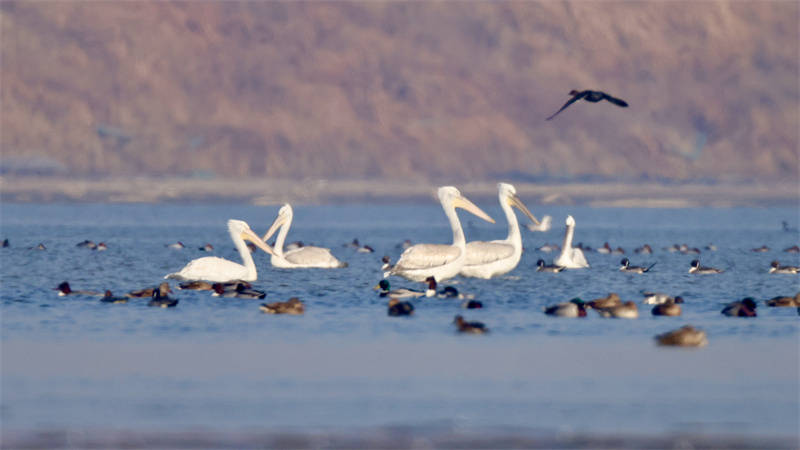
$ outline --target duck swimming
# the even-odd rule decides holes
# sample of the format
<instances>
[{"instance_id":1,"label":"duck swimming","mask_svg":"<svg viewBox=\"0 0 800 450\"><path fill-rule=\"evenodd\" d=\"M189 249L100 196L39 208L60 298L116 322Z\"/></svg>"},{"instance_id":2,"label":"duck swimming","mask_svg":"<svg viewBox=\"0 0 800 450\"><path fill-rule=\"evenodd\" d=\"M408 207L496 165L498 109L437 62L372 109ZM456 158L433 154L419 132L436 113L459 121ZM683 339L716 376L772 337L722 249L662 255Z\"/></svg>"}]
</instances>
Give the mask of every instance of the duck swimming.
<instances>
[{"instance_id":1,"label":"duck swimming","mask_svg":"<svg viewBox=\"0 0 800 450\"><path fill-rule=\"evenodd\" d=\"M757 306L753 298L748 297L740 301L732 302L725 306L721 312L723 315L735 317L757 317L756 308Z\"/></svg>"},{"instance_id":2,"label":"duck swimming","mask_svg":"<svg viewBox=\"0 0 800 450\"><path fill-rule=\"evenodd\" d=\"M223 284L225 283L215 283L211 286L213 291L212 296L232 298L255 299L265 299L266 293L262 291L254 289L247 283Z\"/></svg>"},{"instance_id":3,"label":"duck swimming","mask_svg":"<svg viewBox=\"0 0 800 450\"><path fill-rule=\"evenodd\" d=\"M683 298L679 296L674 299L667 300L665 303L655 305L651 311L652 315L657 316L657 315L666 316L681 316L681 308L680 303L683 303Z\"/></svg>"},{"instance_id":4,"label":"duck swimming","mask_svg":"<svg viewBox=\"0 0 800 450\"><path fill-rule=\"evenodd\" d=\"M688 273L703 274L718 274L723 272L724 270L711 267L700 266L699 260L691 260L690 267Z\"/></svg>"},{"instance_id":5,"label":"duck swimming","mask_svg":"<svg viewBox=\"0 0 800 450\"><path fill-rule=\"evenodd\" d=\"M537 267L536 272L544 272L557 273L562 271L566 269L565 267L551 264L547 264L542 258L537 261Z\"/></svg>"},{"instance_id":6,"label":"duck swimming","mask_svg":"<svg viewBox=\"0 0 800 450\"><path fill-rule=\"evenodd\" d=\"M695 328L690 325L687 325L676 330L658 335L654 338L659 345L666 346L702 347L708 344L706 333L704 331Z\"/></svg>"},{"instance_id":7,"label":"duck swimming","mask_svg":"<svg viewBox=\"0 0 800 450\"><path fill-rule=\"evenodd\" d=\"M77 295L90 296L99 296L103 294L95 291L88 291L84 290L74 291L71 289L70 285L66 280L58 285L59 286L53 289L59 291L59 296Z\"/></svg>"},{"instance_id":8,"label":"duck swimming","mask_svg":"<svg viewBox=\"0 0 800 450\"><path fill-rule=\"evenodd\" d=\"M391 290L389 280L383 279L372 289L379 290L379 297L404 298L415 298L425 296L429 297L435 295L435 283L433 289L429 289L426 291L422 291L404 288L402 288Z\"/></svg>"},{"instance_id":9,"label":"duck swimming","mask_svg":"<svg viewBox=\"0 0 800 450\"><path fill-rule=\"evenodd\" d=\"M474 321L465 321L461 315L456 315L453 322L456 326L459 333L479 334L484 334L489 332L488 328L482 322Z\"/></svg>"},{"instance_id":10,"label":"duck swimming","mask_svg":"<svg viewBox=\"0 0 800 450\"><path fill-rule=\"evenodd\" d=\"M666 303L667 301L674 300L673 297L663 293L643 292L644 298L642 302L646 304L654 304L654 305ZM679 303L683 302L682 298Z\"/></svg>"},{"instance_id":11,"label":"duck swimming","mask_svg":"<svg viewBox=\"0 0 800 450\"><path fill-rule=\"evenodd\" d=\"M595 299L587 303L586 306L593 309L601 309L613 307L621 305L621 300L618 294L611 292L606 297Z\"/></svg>"},{"instance_id":12,"label":"duck swimming","mask_svg":"<svg viewBox=\"0 0 800 450\"><path fill-rule=\"evenodd\" d=\"M437 291L437 283L435 277L430 276L425 280L428 284L428 288L425 293L427 297L435 296L441 298L474 299L474 294L464 293L460 293L454 286L446 286L440 290Z\"/></svg>"},{"instance_id":13,"label":"duck swimming","mask_svg":"<svg viewBox=\"0 0 800 450\"><path fill-rule=\"evenodd\" d=\"M621 266L619 270L624 272L631 273L643 274L644 273L649 272L656 263L651 264L648 268L637 266L630 266L630 262L629 262L628 258L624 258L620 261Z\"/></svg>"},{"instance_id":14,"label":"duck swimming","mask_svg":"<svg viewBox=\"0 0 800 450\"><path fill-rule=\"evenodd\" d=\"M304 314L304 304L297 297L293 297L285 302L275 302L267 304L268 303L261 304L259 308L262 312L269 314L277 314L300 315Z\"/></svg>"},{"instance_id":15,"label":"duck swimming","mask_svg":"<svg viewBox=\"0 0 800 450\"><path fill-rule=\"evenodd\" d=\"M800 273L800 267L792 266L781 266L778 260L774 260L776 261L772 261L771 266L768 273L787 274L795 274Z\"/></svg>"},{"instance_id":16,"label":"duck swimming","mask_svg":"<svg viewBox=\"0 0 800 450\"><path fill-rule=\"evenodd\" d=\"M462 303L461 307L465 309L478 309L483 308L483 303L477 300L466 300Z\"/></svg>"},{"instance_id":17,"label":"duck swimming","mask_svg":"<svg viewBox=\"0 0 800 450\"><path fill-rule=\"evenodd\" d=\"M601 91L584 90L584 91L571 90L568 94L573 97L565 103L561 108L545 120L551 120L562 111L575 102L581 99L589 102L596 103L605 100L620 107L628 107L628 103L622 100L609 95Z\"/></svg>"},{"instance_id":18,"label":"duck swimming","mask_svg":"<svg viewBox=\"0 0 800 450\"><path fill-rule=\"evenodd\" d=\"M800 307L800 292L793 297L783 296L772 297L774 298L765 301L765 304L770 307Z\"/></svg>"},{"instance_id":19,"label":"duck swimming","mask_svg":"<svg viewBox=\"0 0 800 450\"><path fill-rule=\"evenodd\" d=\"M161 295L160 290L155 290L148 304L149 308L150 307L171 308L176 306L179 302L179 300L171 298L165 295Z\"/></svg>"},{"instance_id":20,"label":"duck swimming","mask_svg":"<svg viewBox=\"0 0 800 450\"><path fill-rule=\"evenodd\" d=\"M158 287L154 288L153 287L134 291L129 292L125 297L134 298L152 297L154 291L158 290L161 296L167 296L171 291L169 283L165 282L161 282Z\"/></svg>"},{"instance_id":21,"label":"duck swimming","mask_svg":"<svg viewBox=\"0 0 800 450\"><path fill-rule=\"evenodd\" d=\"M387 314L390 316L408 316L413 315L414 310L414 306L410 302L398 300L397 298L391 298L388 303L388 307Z\"/></svg>"},{"instance_id":22,"label":"duck swimming","mask_svg":"<svg viewBox=\"0 0 800 450\"><path fill-rule=\"evenodd\" d=\"M213 290L213 284L209 282L203 281L191 281L189 282L180 283L178 287L179 290Z\"/></svg>"},{"instance_id":23,"label":"duck swimming","mask_svg":"<svg viewBox=\"0 0 800 450\"><path fill-rule=\"evenodd\" d=\"M118 297L114 296L110 290L106 290L104 296L100 300L101 302L115 304L120 304L129 302L127 297Z\"/></svg>"},{"instance_id":24,"label":"duck swimming","mask_svg":"<svg viewBox=\"0 0 800 450\"><path fill-rule=\"evenodd\" d=\"M630 300L619 305L603 308L595 308L602 317L613 318L618 318L633 319L638 318L638 309L635 303Z\"/></svg>"},{"instance_id":25,"label":"duck swimming","mask_svg":"<svg viewBox=\"0 0 800 450\"><path fill-rule=\"evenodd\" d=\"M575 298L567 302L561 303L546 307L544 311L545 314L560 317L568 317L572 318L579 317L585 317L587 315L584 302L579 298Z\"/></svg>"}]
</instances>

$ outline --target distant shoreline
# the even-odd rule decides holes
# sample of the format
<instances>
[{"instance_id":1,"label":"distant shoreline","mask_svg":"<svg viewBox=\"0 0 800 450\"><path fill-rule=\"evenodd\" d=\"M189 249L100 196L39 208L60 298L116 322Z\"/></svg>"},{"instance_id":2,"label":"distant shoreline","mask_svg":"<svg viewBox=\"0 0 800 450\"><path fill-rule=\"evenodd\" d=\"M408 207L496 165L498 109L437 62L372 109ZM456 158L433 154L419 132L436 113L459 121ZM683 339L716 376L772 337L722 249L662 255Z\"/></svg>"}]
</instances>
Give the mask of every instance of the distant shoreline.
<instances>
[{"instance_id":1,"label":"distant shoreline","mask_svg":"<svg viewBox=\"0 0 800 450\"><path fill-rule=\"evenodd\" d=\"M59 177L3 176L0 179L0 201L18 203L122 203L237 202L260 205L273 205L285 202L304 204L366 203L373 202L412 202L432 200L437 184L428 181L338 180L309 179L303 180L251 179L149 178L140 177L87 179ZM583 205L602 207L645 207L668 208L701 207L772 206L800 206L800 186L796 183L725 183L709 184L691 183L681 184L606 182L544 183L515 182L518 195L530 204ZM496 182L474 182L456 183L444 181L440 184L454 184L467 196L474 199L496 198Z\"/></svg>"}]
</instances>

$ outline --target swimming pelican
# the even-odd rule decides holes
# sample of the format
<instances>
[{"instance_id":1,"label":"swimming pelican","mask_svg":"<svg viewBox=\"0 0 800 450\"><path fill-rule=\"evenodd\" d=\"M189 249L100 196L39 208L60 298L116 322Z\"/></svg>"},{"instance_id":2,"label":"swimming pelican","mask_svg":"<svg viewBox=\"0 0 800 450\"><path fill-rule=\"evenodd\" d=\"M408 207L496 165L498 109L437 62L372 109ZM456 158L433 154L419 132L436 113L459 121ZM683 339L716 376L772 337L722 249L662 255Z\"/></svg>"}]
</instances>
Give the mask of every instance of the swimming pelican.
<instances>
[{"instance_id":1,"label":"swimming pelican","mask_svg":"<svg viewBox=\"0 0 800 450\"><path fill-rule=\"evenodd\" d=\"M589 265L582 251L578 248L573 248L572 243L575 225L576 224L574 218L569 214L566 220L566 228L565 235L560 256L554 261L554 265L562 266L569 269L582 268L587 268Z\"/></svg>"},{"instance_id":2,"label":"swimming pelican","mask_svg":"<svg viewBox=\"0 0 800 450\"><path fill-rule=\"evenodd\" d=\"M420 244L414 245L405 250L396 264L388 271L384 273L384 277L391 275L398 275L413 281L423 281L428 277L432 276L440 282L453 277L459 273L466 261L466 246L465 237L455 208L462 208L493 224L494 220L460 193L454 186L443 186L438 189L438 196L443 209L449 220L453 235L453 241L452 245L436 244Z\"/></svg>"},{"instance_id":3,"label":"swimming pelican","mask_svg":"<svg viewBox=\"0 0 800 450\"><path fill-rule=\"evenodd\" d=\"M467 255L466 260L460 272L462 276L475 277L485 279L489 279L495 276L504 274L514 269L518 265L522 252L522 241L518 221L512 207L516 207L536 224L540 223L517 196L513 185L505 183L498 183L498 195L499 201L508 221L508 235L506 239L487 242L483 241L473 241L466 244Z\"/></svg>"},{"instance_id":4,"label":"swimming pelican","mask_svg":"<svg viewBox=\"0 0 800 450\"><path fill-rule=\"evenodd\" d=\"M347 267L347 263L341 262L332 255L329 249L312 246L304 246L288 251L284 252L284 242L292 223L293 211L291 205L287 203L281 207L275 220L263 237L263 241L267 241L278 229L280 229L274 245L274 250L270 259L272 266L282 268L340 268Z\"/></svg>"},{"instance_id":5,"label":"swimming pelican","mask_svg":"<svg viewBox=\"0 0 800 450\"><path fill-rule=\"evenodd\" d=\"M255 281L257 277L257 271L251 254L245 243L245 239L252 241L260 248L273 255L273 250L256 235L244 221L231 219L227 223L230 236L244 263L243 265L218 257L204 257L191 261L180 271L166 275L165 278L171 278L185 281L204 280L215 282L225 282L233 280Z\"/></svg>"}]
</instances>

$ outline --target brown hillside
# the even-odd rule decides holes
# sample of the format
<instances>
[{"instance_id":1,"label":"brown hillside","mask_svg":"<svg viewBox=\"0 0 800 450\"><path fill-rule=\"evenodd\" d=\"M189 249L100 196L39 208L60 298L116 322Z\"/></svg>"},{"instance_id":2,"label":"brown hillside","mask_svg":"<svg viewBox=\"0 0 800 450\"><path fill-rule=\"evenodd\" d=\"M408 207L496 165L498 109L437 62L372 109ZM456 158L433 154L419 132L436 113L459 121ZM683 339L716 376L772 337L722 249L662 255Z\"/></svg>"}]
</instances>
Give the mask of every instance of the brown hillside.
<instances>
[{"instance_id":1,"label":"brown hillside","mask_svg":"<svg viewBox=\"0 0 800 450\"><path fill-rule=\"evenodd\" d=\"M526 176L698 179L798 179L798 53L798 2L619 2L438 2L434 3L356 2L5 2L0 3L2 124L0 143L6 171L17 162L35 159L60 163L72 174L186 174L208 172L223 176L491 179L514 174ZM602 89L629 101L631 108L579 102L548 123L544 119L566 101L572 89Z\"/></svg>"}]
</instances>

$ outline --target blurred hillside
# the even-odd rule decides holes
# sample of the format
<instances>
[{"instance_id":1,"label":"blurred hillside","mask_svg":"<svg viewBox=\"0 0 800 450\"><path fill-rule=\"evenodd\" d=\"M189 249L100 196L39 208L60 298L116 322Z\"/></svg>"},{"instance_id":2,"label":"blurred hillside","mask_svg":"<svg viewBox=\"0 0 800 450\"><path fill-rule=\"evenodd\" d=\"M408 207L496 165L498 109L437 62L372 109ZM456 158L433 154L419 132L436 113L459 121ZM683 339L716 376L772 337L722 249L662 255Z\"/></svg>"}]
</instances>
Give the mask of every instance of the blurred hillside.
<instances>
[{"instance_id":1,"label":"blurred hillside","mask_svg":"<svg viewBox=\"0 0 800 450\"><path fill-rule=\"evenodd\" d=\"M680 3L676 2L438 2L434 3L356 2L0 2L1 122L2 170L88 175L165 175L446 180L543 179L759 180L798 181L799 67L798 26L800 14L797 2ZM543 120L566 101L572 89L601 89L629 101L631 108L579 102L548 123Z\"/></svg>"}]
</instances>

